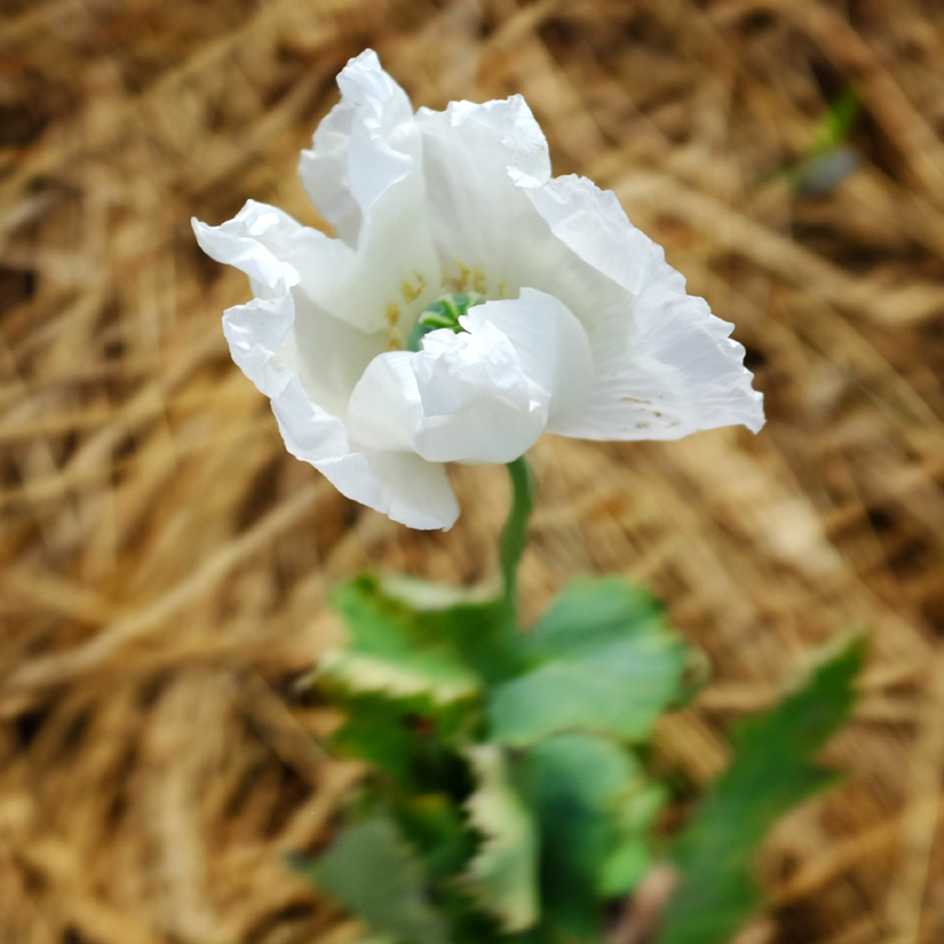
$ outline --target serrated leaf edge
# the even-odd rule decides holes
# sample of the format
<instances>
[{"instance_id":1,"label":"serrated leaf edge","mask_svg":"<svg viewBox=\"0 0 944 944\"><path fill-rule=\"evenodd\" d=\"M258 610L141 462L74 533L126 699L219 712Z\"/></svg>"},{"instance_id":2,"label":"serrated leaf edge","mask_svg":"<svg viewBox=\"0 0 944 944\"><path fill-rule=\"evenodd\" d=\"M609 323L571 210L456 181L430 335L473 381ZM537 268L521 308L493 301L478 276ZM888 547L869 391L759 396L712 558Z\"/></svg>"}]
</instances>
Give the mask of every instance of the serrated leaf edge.
<instances>
[{"instance_id":1,"label":"serrated leaf edge","mask_svg":"<svg viewBox=\"0 0 944 944\"><path fill-rule=\"evenodd\" d=\"M499 920L504 931L511 933L521 932L533 926L541 915L538 885L538 851L537 828L530 811L517 794L507 775L503 751L495 745L481 745L467 750L466 755L479 781L479 785L463 805L470 823L482 838L478 851L459 880L459 885L484 910ZM513 823L518 819L530 833L521 830L511 841L531 844L529 868L530 874L525 877L526 896L518 902L498 901L488 891L486 880L507 853L510 845L495 824L500 822Z\"/></svg>"},{"instance_id":2,"label":"serrated leaf edge","mask_svg":"<svg viewBox=\"0 0 944 944\"><path fill-rule=\"evenodd\" d=\"M387 694L394 698L426 696L439 705L451 704L476 696L480 690L479 680L470 672L467 676L457 675L450 679L435 679L426 674L394 665L386 660L339 649L324 655L315 674L315 679L326 678L343 686L351 692L367 694Z\"/></svg>"}]
</instances>

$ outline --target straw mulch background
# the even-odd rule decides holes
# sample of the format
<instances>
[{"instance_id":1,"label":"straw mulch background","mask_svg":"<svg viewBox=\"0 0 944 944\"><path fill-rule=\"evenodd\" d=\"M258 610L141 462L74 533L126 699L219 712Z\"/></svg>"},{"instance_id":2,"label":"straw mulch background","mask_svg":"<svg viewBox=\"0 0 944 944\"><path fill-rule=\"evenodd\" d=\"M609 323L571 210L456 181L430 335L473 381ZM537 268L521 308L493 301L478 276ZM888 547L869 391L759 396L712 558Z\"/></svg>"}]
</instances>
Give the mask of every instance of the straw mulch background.
<instances>
[{"instance_id":1,"label":"straw mulch background","mask_svg":"<svg viewBox=\"0 0 944 944\"><path fill-rule=\"evenodd\" d=\"M341 499L314 471L286 456L265 402L227 359L218 313L248 296L243 278L202 258L188 228L191 213L217 223L253 195L318 224L294 175L297 152L336 97L333 78L347 57L372 44L419 104L524 92L549 135L557 173L577 170L610 187L748 346L770 419L761 436L723 429L676 444L606 445L547 439L534 452L541 497L522 579L532 613L573 573L616 571L645 582L669 604L677 626L712 656L714 679L696 704L660 730L660 754L700 783L724 763L723 728L738 715L767 703L819 646L856 626L872 632L872 658L857 719L829 752L849 773L844 786L792 816L767 847L760 866L774 904L749 939L797 944L912 944L944 940L944 845L939 817L944 759L944 389L944 70L944 7L930 0L815 3L790 0L575 0L434 2L363 0L4 0L0 25L0 556L0 940L5 944L284 944L352 939L336 913L283 867L282 852L322 844L355 772L323 761L311 738L330 720L292 688L336 629L323 604L330 584L366 565L467 582L489 576L507 495L502 469L456 470L465 513L450 534L412 533ZM804 195L780 172L808 156L826 106L851 85L863 106L850 141L859 169Z\"/></svg>"}]
</instances>

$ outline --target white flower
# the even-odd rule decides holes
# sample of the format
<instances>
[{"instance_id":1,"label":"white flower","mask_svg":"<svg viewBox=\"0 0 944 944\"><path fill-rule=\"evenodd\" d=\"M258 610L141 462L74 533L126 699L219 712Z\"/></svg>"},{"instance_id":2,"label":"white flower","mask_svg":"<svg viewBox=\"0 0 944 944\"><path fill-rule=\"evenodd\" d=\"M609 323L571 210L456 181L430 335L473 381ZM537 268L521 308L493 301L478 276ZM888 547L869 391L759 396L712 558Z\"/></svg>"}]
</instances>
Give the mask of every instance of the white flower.
<instances>
[{"instance_id":1,"label":"white flower","mask_svg":"<svg viewBox=\"0 0 944 944\"><path fill-rule=\"evenodd\" d=\"M337 240L300 224L276 208L249 200L235 218L215 227L193 221L200 247L215 260L236 266L249 275L255 299L223 313L224 330L234 361L270 400L288 451L324 473L342 493L414 528L449 528L459 510L445 471L447 461L504 463L521 456L543 432L599 440L675 439L697 430L741 423L756 432L763 424L762 397L752 389L741 345L729 338L733 326L714 317L704 300L686 294L684 277L666 263L662 249L630 223L613 194L578 176L551 177L546 139L521 96L479 104L453 101L445 111L413 110L407 96L368 50L349 62L338 78L343 99L322 122L300 163L301 178L314 203L337 230ZM459 334L445 327L425 334L419 352L405 349L419 315L443 295L467 291L486 298L463 314Z\"/></svg>"}]
</instances>

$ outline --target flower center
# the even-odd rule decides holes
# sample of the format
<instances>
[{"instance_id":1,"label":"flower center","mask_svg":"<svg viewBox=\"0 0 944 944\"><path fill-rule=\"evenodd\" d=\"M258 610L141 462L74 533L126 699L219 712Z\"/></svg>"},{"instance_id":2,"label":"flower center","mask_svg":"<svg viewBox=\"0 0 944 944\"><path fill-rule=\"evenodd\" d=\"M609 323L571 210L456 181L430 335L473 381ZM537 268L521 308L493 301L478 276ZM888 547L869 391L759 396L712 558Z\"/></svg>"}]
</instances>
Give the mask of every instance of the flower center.
<instances>
[{"instance_id":1,"label":"flower center","mask_svg":"<svg viewBox=\"0 0 944 944\"><path fill-rule=\"evenodd\" d=\"M459 320L469 309L486 301L486 297L482 294L472 291L459 291L445 294L428 305L418 318L408 340L408 349L412 351L420 350L423 336L430 331L447 328L458 334L463 330Z\"/></svg>"}]
</instances>

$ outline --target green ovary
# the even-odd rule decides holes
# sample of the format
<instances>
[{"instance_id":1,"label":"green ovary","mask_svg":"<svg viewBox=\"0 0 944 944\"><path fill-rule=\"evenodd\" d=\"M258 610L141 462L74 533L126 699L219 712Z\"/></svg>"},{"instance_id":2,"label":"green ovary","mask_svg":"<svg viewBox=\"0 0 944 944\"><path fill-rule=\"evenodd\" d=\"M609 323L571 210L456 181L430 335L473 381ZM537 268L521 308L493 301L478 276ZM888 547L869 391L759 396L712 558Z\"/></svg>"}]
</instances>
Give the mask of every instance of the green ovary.
<instances>
[{"instance_id":1,"label":"green ovary","mask_svg":"<svg viewBox=\"0 0 944 944\"><path fill-rule=\"evenodd\" d=\"M419 316L408 340L408 350L417 351L421 348L422 337L428 332L443 328L447 328L457 333L463 331L459 320L469 309L486 301L486 297L476 292L452 292L444 295L429 304Z\"/></svg>"}]
</instances>

